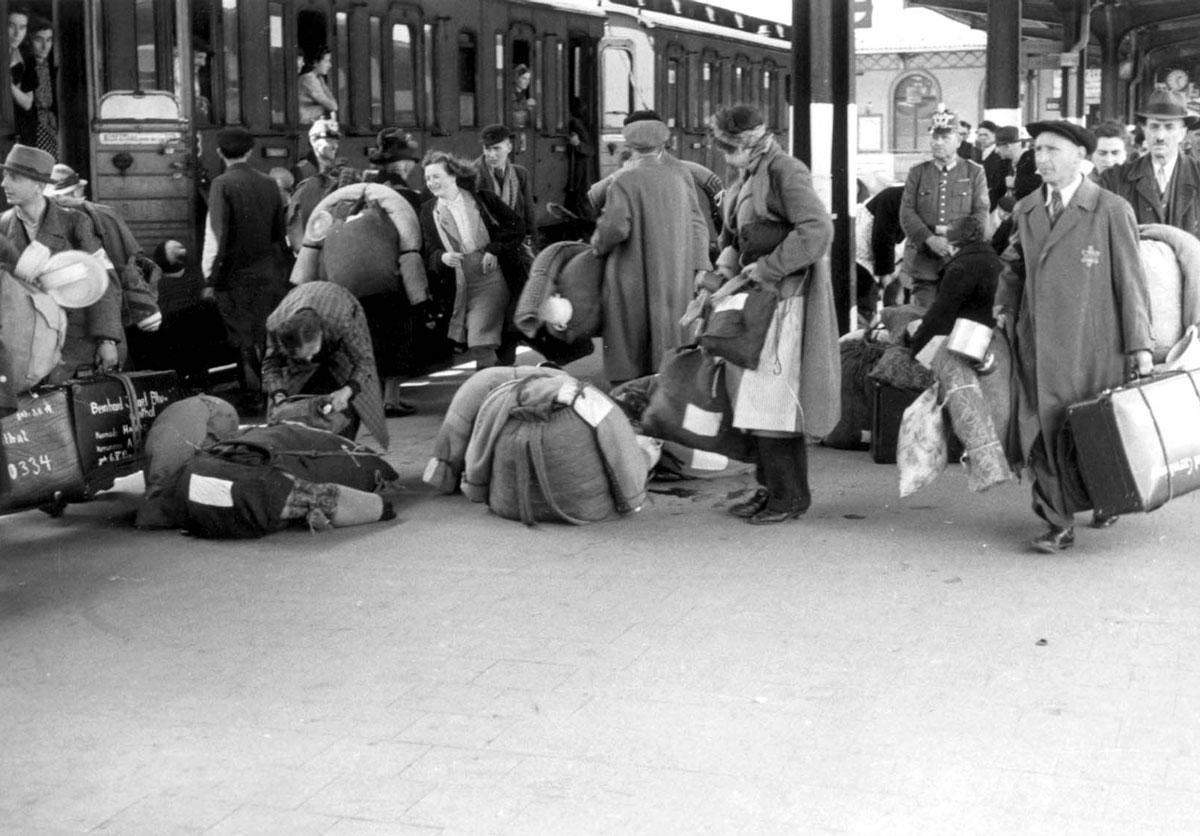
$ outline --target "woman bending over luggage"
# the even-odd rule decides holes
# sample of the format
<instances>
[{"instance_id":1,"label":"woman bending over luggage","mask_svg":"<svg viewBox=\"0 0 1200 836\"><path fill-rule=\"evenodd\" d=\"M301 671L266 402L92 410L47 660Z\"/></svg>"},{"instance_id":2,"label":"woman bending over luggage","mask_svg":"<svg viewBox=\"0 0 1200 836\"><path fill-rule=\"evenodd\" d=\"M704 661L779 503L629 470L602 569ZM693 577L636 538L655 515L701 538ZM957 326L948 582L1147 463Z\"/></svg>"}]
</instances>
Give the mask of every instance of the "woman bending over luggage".
<instances>
[{"instance_id":1,"label":"woman bending over luggage","mask_svg":"<svg viewBox=\"0 0 1200 836\"><path fill-rule=\"evenodd\" d=\"M723 283L739 276L754 288L779 296L755 369L744 369L729 363L727 379L734 410L733 425L753 435L757 446L756 477L760 486L750 499L732 506L729 512L754 524L778 523L801 516L811 505L805 435L824 436L837 422L840 412L840 366L835 311L828 268L820 263L833 237L830 216L813 188L809 168L784 151L769 132L758 110L746 105L735 105L716 114L709 123L716 143L739 177L725 190L723 232L717 270L698 279L698 288L714 291Z\"/></svg>"},{"instance_id":2,"label":"woman bending over luggage","mask_svg":"<svg viewBox=\"0 0 1200 836\"><path fill-rule=\"evenodd\" d=\"M444 304L451 304L448 337L453 343L466 346L479 369L511 361L508 350L497 356L503 344L510 347L504 337L512 304L518 298L526 277L521 258L521 245L526 235L525 222L494 193L471 191L477 173L468 163L446 152L434 151L427 154L423 163L427 187L436 200L429 200L420 208L423 245L432 294Z\"/></svg>"}]
</instances>

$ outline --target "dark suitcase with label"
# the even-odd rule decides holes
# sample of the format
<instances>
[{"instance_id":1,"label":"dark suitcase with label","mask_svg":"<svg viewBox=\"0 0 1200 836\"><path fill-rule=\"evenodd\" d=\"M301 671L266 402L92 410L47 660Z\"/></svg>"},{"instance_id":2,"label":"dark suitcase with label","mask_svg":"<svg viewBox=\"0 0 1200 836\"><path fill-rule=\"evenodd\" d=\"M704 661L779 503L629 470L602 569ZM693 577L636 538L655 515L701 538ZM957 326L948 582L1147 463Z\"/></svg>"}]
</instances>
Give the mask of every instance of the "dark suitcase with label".
<instances>
[{"instance_id":1,"label":"dark suitcase with label","mask_svg":"<svg viewBox=\"0 0 1200 836\"><path fill-rule=\"evenodd\" d=\"M872 408L870 450L873 461L880 464L895 464L897 459L897 445L901 420L904 412L920 395L921 391L902 389L877 381L873 381L874 385Z\"/></svg>"},{"instance_id":2,"label":"dark suitcase with label","mask_svg":"<svg viewBox=\"0 0 1200 836\"><path fill-rule=\"evenodd\" d=\"M1200 488L1200 370L1151 378L1103 392L1097 398L1069 407L1068 414L1081 474L1096 512L1107 515L1154 510L1173 498Z\"/></svg>"},{"instance_id":3,"label":"dark suitcase with label","mask_svg":"<svg viewBox=\"0 0 1200 836\"><path fill-rule=\"evenodd\" d=\"M15 511L57 502L86 499L97 491L111 487L116 478L138 472L143 466L143 436L159 412L182 395L175 372L144 372L109 374L71 380L59 386L32 391L21 396L17 413L0 420L0 434L6 453L7 490L0 497L0 511Z\"/></svg>"}]
</instances>

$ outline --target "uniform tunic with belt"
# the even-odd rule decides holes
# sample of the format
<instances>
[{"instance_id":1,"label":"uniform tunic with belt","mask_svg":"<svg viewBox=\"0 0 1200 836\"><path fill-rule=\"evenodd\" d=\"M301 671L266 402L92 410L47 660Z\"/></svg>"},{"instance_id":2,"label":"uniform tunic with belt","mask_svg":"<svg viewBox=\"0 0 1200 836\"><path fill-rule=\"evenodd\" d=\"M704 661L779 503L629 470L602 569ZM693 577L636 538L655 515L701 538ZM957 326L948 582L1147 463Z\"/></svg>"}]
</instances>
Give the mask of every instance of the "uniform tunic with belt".
<instances>
[{"instance_id":1,"label":"uniform tunic with belt","mask_svg":"<svg viewBox=\"0 0 1200 836\"><path fill-rule=\"evenodd\" d=\"M810 171L802 162L788 155L772 140L767 150L727 190L725 224L721 239L723 248L718 267L727 273L752 265L754 278L765 286L778 290L781 298L768 331L757 371L745 370L729 364L727 377L734 406L734 427L764 434L795 435L801 433L825 436L840 418L840 363L836 317L828 266L823 259L832 239L832 219L812 186ZM790 228L781 242L769 253L751 261L739 251L739 230L762 221L773 221Z\"/></svg>"},{"instance_id":2,"label":"uniform tunic with belt","mask_svg":"<svg viewBox=\"0 0 1200 836\"><path fill-rule=\"evenodd\" d=\"M900 222L906 236L903 264L904 273L914 281L936 282L945 260L926 247L926 241L935 235L935 228L940 225L945 226L966 215L975 215L983 228L986 224L989 203L986 178L981 165L954 156L946 169L931 159L910 168L903 193L900 210Z\"/></svg>"}]
</instances>

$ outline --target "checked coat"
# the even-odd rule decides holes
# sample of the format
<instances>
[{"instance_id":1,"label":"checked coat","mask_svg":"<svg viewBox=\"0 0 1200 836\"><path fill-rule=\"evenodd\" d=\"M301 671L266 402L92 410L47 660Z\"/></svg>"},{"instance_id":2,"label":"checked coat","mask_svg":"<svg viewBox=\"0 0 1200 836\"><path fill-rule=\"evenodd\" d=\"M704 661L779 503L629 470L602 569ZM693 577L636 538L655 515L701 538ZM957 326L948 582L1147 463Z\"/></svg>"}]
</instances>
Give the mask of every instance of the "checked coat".
<instances>
[{"instance_id":1,"label":"checked coat","mask_svg":"<svg viewBox=\"0 0 1200 836\"><path fill-rule=\"evenodd\" d=\"M298 394L321 364L340 386L350 385L356 389L349 402L366 427L386 450L389 442L382 397L370 335L362 306L348 290L330 282L316 281L295 286L267 319L267 348L262 371L263 390L268 393L281 391L288 395ZM322 347L313 363L290 359L275 337L279 327L294 314L306 308L314 311L322 320Z\"/></svg>"}]
</instances>

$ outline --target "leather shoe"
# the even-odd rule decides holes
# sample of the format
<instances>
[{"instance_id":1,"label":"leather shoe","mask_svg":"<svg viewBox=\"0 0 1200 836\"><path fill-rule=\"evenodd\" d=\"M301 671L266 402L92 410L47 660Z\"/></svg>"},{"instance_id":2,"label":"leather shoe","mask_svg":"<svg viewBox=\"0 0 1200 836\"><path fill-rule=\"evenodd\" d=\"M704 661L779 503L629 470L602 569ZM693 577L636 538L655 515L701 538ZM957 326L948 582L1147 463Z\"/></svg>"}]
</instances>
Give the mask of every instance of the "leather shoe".
<instances>
[{"instance_id":1,"label":"leather shoe","mask_svg":"<svg viewBox=\"0 0 1200 836\"><path fill-rule=\"evenodd\" d=\"M728 507L729 514L742 519L749 519L765 509L769 498L768 491L764 488L758 488L748 499Z\"/></svg>"},{"instance_id":2,"label":"leather shoe","mask_svg":"<svg viewBox=\"0 0 1200 836\"><path fill-rule=\"evenodd\" d=\"M1075 544L1074 527L1060 527L1051 525L1047 531L1040 537L1032 541L1030 545L1036 551L1049 554L1054 554L1067 550Z\"/></svg>"},{"instance_id":3,"label":"leather shoe","mask_svg":"<svg viewBox=\"0 0 1200 836\"><path fill-rule=\"evenodd\" d=\"M1115 514L1107 515L1095 510L1093 514L1090 526L1096 529L1101 529L1110 527L1118 521L1119 516Z\"/></svg>"},{"instance_id":4,"label":"leather shoe","mask_svg":"<svg viewBox=\"0 0 1200 836\"><path fill-rule=\"evenodd\" d=\"M757 513L747 519L748 523L752 525L762 525L779 523L798 518L805 513L808 508L808 504L802 504L783 510L775 510L765 507Z\"/></svg>"}]
</instances>

